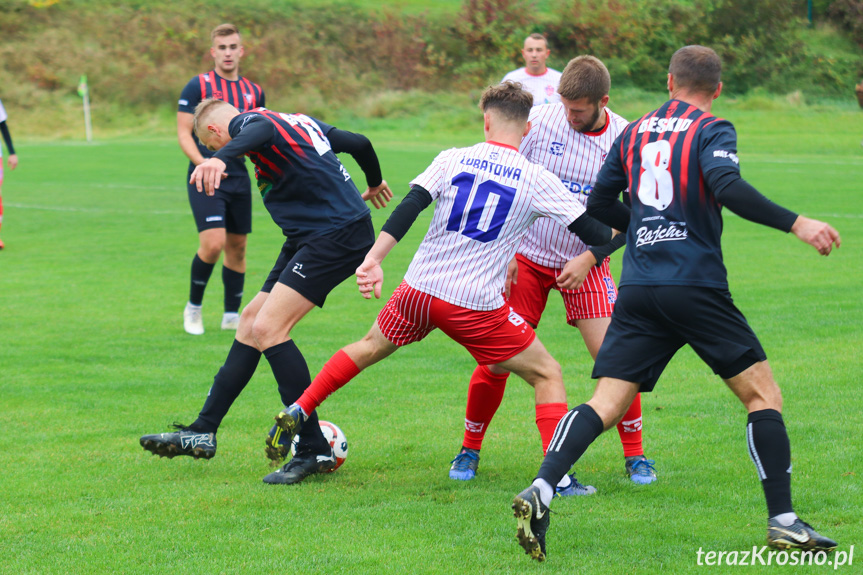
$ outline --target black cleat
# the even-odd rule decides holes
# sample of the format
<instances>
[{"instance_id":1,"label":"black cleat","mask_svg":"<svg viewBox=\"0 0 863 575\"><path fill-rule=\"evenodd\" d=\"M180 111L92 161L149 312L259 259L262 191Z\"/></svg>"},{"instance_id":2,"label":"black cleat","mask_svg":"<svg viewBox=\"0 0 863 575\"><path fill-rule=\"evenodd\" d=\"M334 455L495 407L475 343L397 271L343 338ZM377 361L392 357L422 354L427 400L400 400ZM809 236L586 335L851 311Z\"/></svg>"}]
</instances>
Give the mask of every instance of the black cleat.
<instances>
[{"instance_id":1,"label":"black cleat","mask_svg":"<svg viewBox=\"0 0 863 575\"><path fill-rule=\"evenodd\" d=\"M807 523L798 518L789 526L783 526L773 518L768 521L767 543L771 547L782 549L796 549L812 551L832 551L837 546L836 542L819 534Z\"/></svg>"},{"instance_id":2,"label":"black cleat","mask_svg":"<svg viewBox=\"0 0 863 575\"><path fill-rule=\"evenodd\" d=\"M263 478L264 482L270 484L293 484L301 482L308 476L314 474L332 472L336 466L336 459L331 447L327 453L298 452L288 463L278 470L269 474Z\"/></svg>"},{"instance_id":3,"label":"black cleat","mask_svg":"<svg viewBox=\"0 0 863 575\"><path fill-rule=\"evenodd\" d=\"M540 499L540 489L536 486L532 485L516 496L512 505L518 524L517 539L524 550L531 558L541 562L546 559L546 550L545 535L550 523L550 510Z\"/></svg>"},{"instance_id":4,"label":"black cleat","mask_svg":"<svg viewBox=\"0 0 863 575\"><path fill-rule=\"evenodd\" d=\"M291 450L291 439L278 425L274 425L269 432L265 441L265 449L267 457L271 462L271 466L280 465L287 457Z\"/></svg>"},{"instance_id":5,"label":"black cleat","mask_svg":"<svg viewBox=\"0 0 863 575\"><path fill-rule=\"evenodd\" d=\"M216 436L215 432L205 433L193 430L186 426L175 423L174 427L178 430L174 432L149 435L145 435L140 438L140 444L146 450L161 457L173 458L178 455L184 455L196 458L211 459L216 454Z\"/></svg>"}]
</instances>

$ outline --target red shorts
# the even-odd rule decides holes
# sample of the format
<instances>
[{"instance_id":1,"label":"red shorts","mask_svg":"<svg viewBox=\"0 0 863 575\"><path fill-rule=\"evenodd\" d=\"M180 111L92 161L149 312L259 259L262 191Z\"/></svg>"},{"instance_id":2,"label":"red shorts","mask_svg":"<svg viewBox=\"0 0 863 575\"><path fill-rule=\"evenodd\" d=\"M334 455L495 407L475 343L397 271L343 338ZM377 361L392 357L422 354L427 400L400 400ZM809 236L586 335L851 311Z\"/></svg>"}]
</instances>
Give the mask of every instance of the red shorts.
<instances>
[{"instance_id":1,"label":"red shorts","mask_svg":"<svg viewBox=\"0 0 863 575\"><path fill-rule=\"evenodd\" d=\"M395 345L402 346L421 340L437 327L449 337L466 348L480 365L499 363L511 358L528 348L535 338L535 333L528 323L506 305L492 311L477 311L454 305L413 288L403 281L378 315L377 323L384 336Z\"/></svg>"},{"instance_id":2,"label":"red shorts","mask_svg":"<svg viewBox=\"0 0 863 575\"><path fill-rule=\"evenodd\" d=\"M512 284L509 304L517 313L534 326L538 326L542 314L546 306L549 293L554 288L561 293L564 302L568 324L575 325L576 320L610 317L617 297L616 285L611 275L607 258L601 265L592 267L585 280L578 290L560 289L556 283L556 278L562 270L542 266L529 260L521 255L517 255L518 269L518 283Z\"/></svg>"}]
</instances>

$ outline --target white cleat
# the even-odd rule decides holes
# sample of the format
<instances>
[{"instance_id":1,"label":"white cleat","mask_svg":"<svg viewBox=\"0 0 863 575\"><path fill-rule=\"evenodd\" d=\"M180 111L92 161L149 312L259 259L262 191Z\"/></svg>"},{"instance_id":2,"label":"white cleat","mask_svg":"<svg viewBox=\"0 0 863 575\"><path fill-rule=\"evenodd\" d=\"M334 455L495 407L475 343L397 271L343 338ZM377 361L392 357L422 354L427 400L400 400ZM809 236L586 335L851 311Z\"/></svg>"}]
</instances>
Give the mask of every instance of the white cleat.
<instances>
[{"instance_id":1,"label":"white cleat","mask_svg":"<svg viewBox=\"0 0 863 575\"><path fill-rule=\"evenodd\" d=\"M189 303L187 303L183 313L184 323L184 328L186 332L192 335L201 335L204 333L204 329L201 306L195 306Z\"/></svg>"},{"instance_id":2,"label":"white cleat","mask_svg":"<svg viewBox=\"0 0 863 575\"><path fill-rule=\"evenodd\" d=\"M236 312L225 312L222 319L221 326L221 330L232 330L237 331L239 324L239 314Z\"/></svg>"}]
</instances>

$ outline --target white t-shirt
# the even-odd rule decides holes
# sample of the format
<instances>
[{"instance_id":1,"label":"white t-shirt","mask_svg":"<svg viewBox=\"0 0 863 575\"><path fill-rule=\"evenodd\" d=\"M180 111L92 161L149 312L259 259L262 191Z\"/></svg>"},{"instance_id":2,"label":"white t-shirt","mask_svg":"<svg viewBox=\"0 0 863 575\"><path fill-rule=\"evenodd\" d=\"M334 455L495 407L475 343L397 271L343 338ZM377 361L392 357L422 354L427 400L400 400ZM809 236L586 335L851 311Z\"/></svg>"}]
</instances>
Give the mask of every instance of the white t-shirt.
<instances>
[{"instance_id":1,"label":"white t-shirt","mask_svg":"<svg viewBox=\"0 0 863 575\"><path fill-rule=\"evenodd\" d=\"M527 91L534 95L534 106L543 104L560 102L560 97L557 91L561 76L561 72L547 67L545 74L539 75L533 75L528 72L526 68L523 67L506 74L502 81L510 80L521 83Z\"/></svg>"},{"instance_id":2,"label":"white t-shirt","mask_svg":"<svg viewBox=\"0 0 863 575\"><path fill-rule=\"evenodd\" d=\"M567 121L565 108L561 103L534 107L529 116L532 128L522 141L520 151L531 161L540 164L560 178L573 197L584 205L605 159L614 141L629 122L606 107L607 121L604 129L594 133L582 133L572 128ZM561 268L566 262L585 251L588 247L574 234L551 219L541 218L532 225L518 250L521 255L538 264L552 268Z\"/></svg>"},{"instance_id":3,"label":"white t-shirt","mask_svg":"<svg viewBox=\"0 0 863 575\"><path fill-rule=\"evenodd\" d=\"M406 282L413 288L458 306L481 311L497 309L504 304L503 293L507 266L529 226L539 217L547 216L566 227L586 210L551 172L529 161L513 147L492 143L480 143L468 148L452 149L441 152L429 167L410 183L426 189L437 202L429 229L414 257L405 276Z\"/></svg>"}]
</instances>

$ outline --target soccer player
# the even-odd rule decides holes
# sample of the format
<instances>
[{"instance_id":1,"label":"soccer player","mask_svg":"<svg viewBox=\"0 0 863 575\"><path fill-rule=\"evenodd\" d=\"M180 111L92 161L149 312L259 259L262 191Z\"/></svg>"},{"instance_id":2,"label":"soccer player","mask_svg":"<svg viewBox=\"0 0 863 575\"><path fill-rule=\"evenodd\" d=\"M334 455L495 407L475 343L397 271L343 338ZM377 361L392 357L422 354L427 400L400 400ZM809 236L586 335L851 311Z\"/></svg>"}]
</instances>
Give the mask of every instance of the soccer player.
<instances>
[{"instance_id":1,"label":"soccer player","mask_svg":"<svg viewBox=\"0 0 863 575\"><path fill-rule=\"evenodd\" d=\"M8 116L0 100L0 133L2 137L9 155L8 158L8 163L10 170L14 170L18 164L18 158L15 152L10 133L6 122ZM3 215L2 198L3 168L2 148L0 148L0 226L2 226ZM0 239L0 250L4 249L5 245Z\"/></svg>"},{"instance_id":2,"label":"soccer player","mask_svg":"<svg viewBox=\"0 0 863 575\"><path fill-rule=\"evenodd\" d=\"M535 329L546 306L549 293L554 288L561 294L566 311L567 323L578 328L591 357L595 359L608 325L617 295L607 256L623 242L625 235L618 236L609 245L590 247L552 219L540 218L530 227L517 252L517 281L512 282L508 304ZM558 89L562 103L535 106L530 113L531 130L521 143L520 150L528 159L543 166L559 177L578 201L585 203L601 166L615 139L627 124L626 120L608 109L610 76L604 64L594 56L580 56L571 60L563 71ZM471 480L475 475L479 462L479 452L487 429L503 398L508 373L493 367L478 366L471 377L465 419L465 433L461 452L453 460L449 475L455 480ZM626 470L633 482L645 485L657 480L652 461L645 458L642 441L642 418L640 396L636 397L617 428L623 446ZM560 495L587 495L595 492L595 488L579 483L573 475L565 475L556 489ZM537 421L549 416L557 422L565 412L560 413L537 413ZM551 432L542 438L543 450L547 448L551 438Z\"/></svg>"},{"instance_id":3,"label":"soccer player","mask_svg":"<svg viewBox=\"0 0 863 575\"><path fill-rule=\"evenodd\" d=\"M214 69L191 79L180 95L177 117L177 130L180 147L190 161L187 176L187 193L199 234L199 247L191 263L190 295L183 314L185 332L194 335L204 334L202 311L203 297L211 274L223 251L222 279L224 287L224 312L220 328L227 330L237 330L246 267L245 252L252 221L251 185L244 158L226 158L228 177L213 196L198 193L194 186L188 183L194 168L213 155L197 138L193 131L193 114L196 106L204 99L215 98L226 101L242 111L265 106L265 95L260 86L239 75L239 63L244 53L239 32L235 25L226 23L218 26L211 32L211 55L214 61Z\"/></svg>"},{"instance_id":4,"label":"soccer player","mask_svg":"<svg viewBox=\"0 0 863 575\"><path fill-rule=\"evenodd\" d=\"M602 432L618 422L638 392L650 392L669 361L682 346L688 343L743 403L749 413L746 430L747 445L766 496L768 515L768 544L775 547L830 551L837 543L819 534L795 514L791 502L789 441L781 413L782 397L758 339L730 297L720 243L723 206L746 219L792 233L824 256L840 245L839 233L828 224L801 216L771 202L740 177L733 124L711 115L712 101L721 94L721 61L714 51L704 46L685 46L671 56L667 84L671 100L629 125L613 145L588 201L588 212L616 229L626 230L628 246L623 258L619 297L592 373L599 380L592 398L568 412L560 422L535 481L514 499L519 542L532 558L542 561L546 553L545 537L549 522L548 507L558 481ZM620 191L628 188L631 208L617 200Z\"/></svg>"},{"instance_id":5,"label":"soccer player","mask_svg":"<svg viewBox=\"0 0 863 575\"><path fill-rule=\"evenodd\" d=\"M535 105L560 102L560 97L557 90L561 75L559 71L546 67L546 61L550 53L546 39L542 34L534 33L525 38L522 53L526 66L505 74L503 81L511 81L521 83L523 87L533 95Z\"/></svg>"},{"instance_id":6,"label":"soccer player","mask_svg":"<svg viewBox=\"0 0 863 575\"><path fill-rule=\"evenodd\" d=\"M233 106L219 99L207 99L197 106L194 117L195 131L202 144L217 153L195 168L189 179L194 187L210 196L217 194L231 159L245 153L255 165L257 184L270 215L287 237L274 266L260 291L243 310L234 343L215 379L197 420L188 426L179 426L176 432L142 436L140 442L143 448L161 456L185 455L209 459L216 454L216 433L224 416L254 373L262 353L270 363L284 406L296 400L311 380L304 357L291 337L291 329L316 306L322 307L329 292L357 269L375 239L369 210L362 200L371 200L374 207L384 207L392 195L381 173L375 150L365 136L340 130L302 114L281 114L262 108L243 113ZM307 475L334 469L335 455L316 422L301 433L296 454L278 477L278 483L300 483ZM368 189L361 195L334 152L349 152L365 173ZM275 430L267 439L269 457L285 457L291 442L279 442Z\"/></svg>"},{"instance_id":7,"label":"soccer player","mask_svg":"<svg viewBox=\"0 0 863 575\"><path fill-rule=\"evenodd\" d=\"M503 293L507 266L529 225L540 216L548 216L596 245L611 240L611 230L585 215L584 208L552 173L518 153L518 145L530 126L527 121L533 99L518 83L507 82L487 88L479 102L484 114L485 142L470 147L443 151L426 170L412 181L410 192L391 215L357 273L360 292L367 298L380 297L383 278L381 262L407 231L421 210L437 200L429 230L419 247L404 278L364 338L341 349L326 364L300 399L276 416L277 425L290 436L309 427L308 417L326 398L366 368L394 353L400 347L421 340L437 327L468 350L479 365L498 365L521 376L534 388L537 410L566 413L566 397L560 368L525 321L505 303ZM553 429L557 421L547 420L544 424Z\"/></svg>"}]
</instances>

